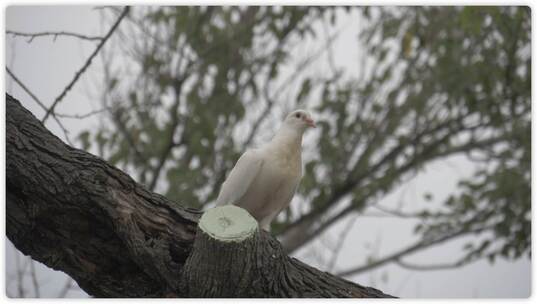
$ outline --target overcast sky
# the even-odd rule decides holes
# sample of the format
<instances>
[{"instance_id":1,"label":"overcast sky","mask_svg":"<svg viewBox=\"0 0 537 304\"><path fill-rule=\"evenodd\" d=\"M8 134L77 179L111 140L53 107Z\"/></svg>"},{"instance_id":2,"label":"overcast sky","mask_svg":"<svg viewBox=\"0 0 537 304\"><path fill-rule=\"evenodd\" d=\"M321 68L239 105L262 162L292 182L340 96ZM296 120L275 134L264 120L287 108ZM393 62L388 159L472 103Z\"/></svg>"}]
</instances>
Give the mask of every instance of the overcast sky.
<instances>
[{"instance_id":1,"label":"overcast sky","mask_svg":"<svg viewBox=\"0 0 537 304\"><path fill-rule=\"evenodd\" d=\"M368 273L349 278L361 284L369 285L400 297L460 297L464 298L479 297L526 297L530 295L531 277L531 263L526 257L515 262L499 260L492 266L484 260L459 269L434 271L410 271L391 264ZM29 44L25 38L13 38L8 34L5 45L6 64L43 103L50 105L71 79L95 47L95 43L71 38L59 37L54 41L50 38L36 38ZM411 221L384 217L359 217L354 220L352 229L335 265L335 270L343 270L363 263L368 255L375 251L381 256L406 246L413 240L412 229L415 223ZM65 30L92 35L100 35L108 28L108 24L102 27L99 11L84 6L68 7L15 7L11 6L6 10L6 29L24 32L57 31ZM399 201L412 202L413 206L406 206L409 211L423 205L424 192L433 192L438 202L454 189L459 177L472 175L473 166L462 157L453 157L447 160L438 161L427 167L424 172L380 203L385 206L396 206ZM87 72L57 108L58 113L84 114L99 107L97 85L101 75L100 61L96 60ZM356 70L360 68L357 58L359 50L356 46L356 35L360 20L351 18L338 21L348 27L339 37L334 48L336 63ZM405 261L419 263L451 262L458 258L464 240L460 239L410 256ZM40 265L38 269L44 296L55 297L65 282L65 275ZM6 90L39 118L43 117L43 112L19 86L6 75ZM312 248L323 251L322 239L296 253L298 258L317 267L324 267L319 258L311 254ZM99 123L94 118L83 120L63 120L73 140L80 131ZM6 282L8 290L16 286L9 278L14 271L15 254L10 244L6 244ZM345 219L325 234L324 239L341 233L350 219ZM46 126L63 140L63 134L53 120L49 119ZM83 292L71 291L68 296L78 297L85 296Z\"/></svg>"}]
</instances>

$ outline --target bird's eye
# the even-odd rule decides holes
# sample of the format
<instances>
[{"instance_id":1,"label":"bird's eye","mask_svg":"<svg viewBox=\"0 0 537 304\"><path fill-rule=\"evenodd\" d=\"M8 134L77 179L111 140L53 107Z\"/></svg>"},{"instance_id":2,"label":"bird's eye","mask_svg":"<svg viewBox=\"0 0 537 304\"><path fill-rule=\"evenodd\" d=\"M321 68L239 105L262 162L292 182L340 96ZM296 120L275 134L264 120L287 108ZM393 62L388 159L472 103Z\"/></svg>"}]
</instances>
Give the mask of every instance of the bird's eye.
<instances>
[{"instance_id":1,"label":"bird's eye","mask_svg":"<svg viewBox=\"0 0 537 304\"><path fill-rule=\"evenodd\" d=\"M300 115L302 114L299 113L295 114L296 119L297 118L300 118L302 116Z\"/></svg>"}]
</instances>

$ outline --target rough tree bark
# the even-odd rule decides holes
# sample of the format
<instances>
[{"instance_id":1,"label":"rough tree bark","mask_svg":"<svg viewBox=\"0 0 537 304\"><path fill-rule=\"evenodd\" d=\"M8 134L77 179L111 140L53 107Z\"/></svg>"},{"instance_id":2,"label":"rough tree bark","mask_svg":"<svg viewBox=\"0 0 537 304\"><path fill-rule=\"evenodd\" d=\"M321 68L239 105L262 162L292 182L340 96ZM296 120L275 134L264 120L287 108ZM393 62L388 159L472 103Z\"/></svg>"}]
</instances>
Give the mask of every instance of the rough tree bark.
<instances>
[{"instance_id":1,"label":"rough tree bark","mask_svg":"<svg viewBox=\"0 0 537 304\"><path fill-rule=\"evenodd\" d=\"M197 227L201 211L186 208L144 188L126 174L97 157L67 145L51 133L27 110L14 98L6 94L6 234L20 251L54 269L63 271L73 278L83 290L94 297L190 297L202 296L221 297L238 296L275 297L391 297L378 290L353 283L318 270L284 254L280 244L266 232L257 230L242 242L232 242L239 247L227 247L218 238L212 239ZM216 254L206 249L213 248L229 254ZM201 281L212 282L212 289L207 288ZM227 271L222 271L223 264L228 266Z\"/></svg>"}]
</instances>

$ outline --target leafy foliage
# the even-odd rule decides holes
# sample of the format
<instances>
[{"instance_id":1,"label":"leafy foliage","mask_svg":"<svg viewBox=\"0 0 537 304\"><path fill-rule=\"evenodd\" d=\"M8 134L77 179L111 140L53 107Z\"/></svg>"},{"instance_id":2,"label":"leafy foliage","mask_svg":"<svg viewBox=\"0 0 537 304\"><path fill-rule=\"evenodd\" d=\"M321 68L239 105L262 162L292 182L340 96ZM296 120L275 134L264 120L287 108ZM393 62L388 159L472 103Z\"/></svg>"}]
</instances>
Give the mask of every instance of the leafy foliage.
<instances>
[{"instance_id":1,"label":"leafy foliage","mask_svg":"<svg viewBox=\"0 0 537 304\"><path fill-rule=\"evenodd\" d=\"M132 165L138 174L140 181L155 189L157 183L168 182L164 192L170 198L198 208L205 203L214 199L227 171L231 168L243 149L241 144L233 135L233 127L245 120L246 108L264 98L261 91L263 85L278 76L280 68L288 56L286 48L287 40L311 35L311 22L319 16L321 9L296 7L282 8L258 7L160 7L150 9L130 18L146 41L126 41L134 52L134 60L139 66L139 71L131 85L123 92L117 83L119 75L113 77L114 85L110 85L108 95L121 96L115 104L112 129L103 125L98 135L106 139L98 144L111 150L108 159L113 163L126 166ZM118 130L122 136L116 136Z\"/></svg>"},{"instance_id":2,"label":"leafy foliage","mask_svg":"<svg viewBox=\"0 0 537 304\"><path fill-rule=\"evenodd\" d=\"M214 200L224 178L242 151L249 146L268 114L299 105L312 108L321 118L318 132L309 145L317 148L315 155L307 157L299 197L305 208L290 208L272 228L283 237L289 251L298 248L350 213L359 212L376 203L434 160L463 153L480 167L474 178L460 182L459 190L445 201L441 212L425 210L416 214L422 223L415 229L425 241L463 234L487 233L491 236L478 245L466 246L465 262L486 256L493 260L497 254L514 259L530 251L530 70L530 12L528 7L393 7L344 8L290 7L161 7L141 10L130 18L136 35L126 35L124 43L136 66L130 77L109 76L106 96L113 96L112 126L104 123L94 136L100 149L110 161L135 172L139 181L164 192L169 198L197 208ZM343 67L325 75L288 72L289 65L302 41L320 39L319 25L334 27L338 18L348 13L358 13L366 22L359 38L366 54L359 75L353 75ZM284 98L273 98L283 92L276 85L290 73L294 76ZM81 140L88 145L88 134L84 133ZM314 64L306 60L304 66Z\"/></svg>"}]
</instances>

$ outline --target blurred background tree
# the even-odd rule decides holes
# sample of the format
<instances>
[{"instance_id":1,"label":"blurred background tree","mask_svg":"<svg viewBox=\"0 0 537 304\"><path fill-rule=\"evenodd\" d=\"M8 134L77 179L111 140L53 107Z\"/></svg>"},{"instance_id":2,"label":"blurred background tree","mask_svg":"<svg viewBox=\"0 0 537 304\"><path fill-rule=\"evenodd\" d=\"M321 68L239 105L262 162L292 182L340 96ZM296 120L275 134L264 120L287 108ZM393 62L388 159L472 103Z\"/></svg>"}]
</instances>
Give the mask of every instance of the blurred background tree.
<instances>
[{"instance_id":1,"label":"blurred background tree","mask_svg":"<svg viewBox=\"0 0 537 304\"><path fill-rule=\"evenodd\" d=\"M393 216L416 219L417 241L390 254L372 257L365 263L339 272L344 276L360 273L392 262L411 269L433 269L457 267L485 258L493 262L496 257L514 259L531 256L530 174L531 80L531 16L529 7L134 7L120 30L118 46L100 54L104 64L102 99L104 112L100 114L99 128L82 132L78 138L84 149L91 150L132 175L137 181L183 205L198 208L209 208L216 198L221 184L243 151L269 139L287 112L296 108L308 108L318 119L318 128L304 139L304 177L291 207L278 217L272 228L290 253L304 247L335 225L352 216L359 216L372 208ZM427 193L422 199L437 204L411 211L379 206L379 202L421 172L434 161L462 154L478 168L470 179L460 179L458 189L445 200L435 200L434 193ZM339 33L338 18L358 15L363 21L356 47L362 47L359 72L334 64L333 42ZM454 263L414 265L401 260L407 255L462 236L476 236L461 249L460 255ZM327 65L329 73L318 73L317 65ZM110 8L116 17L121 9Z\"/></svg>"},{"instance_id":2,"label":"blurred background tree","mask_svg":"<svg viewBox=\"0 0 537 304\"><path fill-rule=\"evenodd\" d=\"M480 244L469 244L460 264L485 256L493 260L496 255L513 258L530 253L530 10L526 7L502 7L346 8L359 11L370 21L359 36L366 48L365 66L357 77L336 66L330 75L313 75L303 71L323 52L329 52L330 36L319 51L302 59L296 68L286 66L297 44L320 37L319 28L335 24L337 8L299 7L160 7L140 9L130 16L132 31L123 35L124 52L137 64L132 69L133 82L121 68L107 70L104 105L113 109L99 130L92 134L92 141L109 161L133 172L139 181L184 205L201 208L215 200L221 183L240 155L261 131L261 125L273 132L286 111L298 107L311 108L319 117L319 133L306 144L306 148L319 147L305 157L305 174L295 203L302 207L288 209L273 228L282 238L289 251L299 248L342 218L374 204L433 160L461 153L478 163L479 169L473 178L459 182L461 193L451 195L442 205L441 212L424 210L411 215L422 220L416 230L421 236L421 247L463 234L494 232Z\"/></svg>"}]
</instances>

